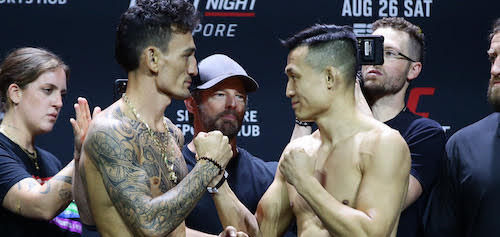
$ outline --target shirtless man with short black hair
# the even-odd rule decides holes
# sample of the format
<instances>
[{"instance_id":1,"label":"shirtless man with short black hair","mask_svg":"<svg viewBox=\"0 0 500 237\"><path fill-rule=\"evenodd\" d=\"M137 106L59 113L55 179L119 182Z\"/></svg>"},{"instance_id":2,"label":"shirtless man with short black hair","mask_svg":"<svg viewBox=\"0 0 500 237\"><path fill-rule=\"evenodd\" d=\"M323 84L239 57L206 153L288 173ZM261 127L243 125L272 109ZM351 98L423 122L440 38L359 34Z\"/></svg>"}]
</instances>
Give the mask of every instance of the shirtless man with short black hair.
<instances>
[{"instance_id":1,"label":"shirtless man with short black hair","mask_svg":"<svg viewBox=\"0 0 500 237\"><path fill-rule=\"evenodd\" d=\"M302 121L315 121L319 130L311 135L295 139L288 144L283 153L275 179L260 201L255 217L239 205L232 195L219 192L220 198L227 198L227 205L220 207L223 225L234 225L253 236L281 236L295 215L300 236L395 236L399 217L407 190L410 165L410 156L408 147L398 132L368 116L364 115L357 110L354 95L356 68L356 38L350 28L331 25L316 25L301 32L284 42L285 46L289 48L288 63L285 69L288 79L286 94L291 100L296 117Z\"/></svg>"},{"instance_id":2,"label":"shirtless man with short black hair","mask_svg":"<svg viewBox=\"0 0 500 237\"><path fill-rule=\"evenodd\" d=\"M194 40L191 33L198 20L198 15L193 5L183 0L159 1L143 0L127 10L122 16L117 32L116 59L127 72L129 80L126 91L122 98L103 111L93 120L84 143L84 150L80 163L80 171L90 210L99 232L103 236L186 236L184 220L206 190L212 179L222 172L232 155L231 147L228 142L228 138L219 131L199 134L194 141L198 156L196 165L189 174L181 150L184 141L181 132L170 120L164 117L164 111L173 99L185 99L190 96L189 87L191 83L191 76L197 75ZM225 230L220 236L237 234L232 227Z\"/></svg>"}]
</instances>

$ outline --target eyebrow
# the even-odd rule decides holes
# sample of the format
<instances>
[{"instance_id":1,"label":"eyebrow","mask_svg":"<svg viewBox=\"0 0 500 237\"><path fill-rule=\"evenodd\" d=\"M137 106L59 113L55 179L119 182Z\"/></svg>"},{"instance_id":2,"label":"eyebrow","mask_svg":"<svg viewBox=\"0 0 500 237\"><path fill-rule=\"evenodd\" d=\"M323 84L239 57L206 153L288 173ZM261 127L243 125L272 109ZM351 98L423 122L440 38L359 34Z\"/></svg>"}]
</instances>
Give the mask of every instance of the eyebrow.
<instances>
[{"instance_id":1,"label":"eyebrow","mask_svg":"<svg viewBox=\"0 0 500 237\"><path fill-rule=\"evenodd\" d=\"M58 89L60 88L55 85L56 84L49 83L45 83L41 85L44 86L51 86L49 87ZM60 90L63 92L66 92L67 90L67 88L65 88Z\"/></svg>"}]
</instances>

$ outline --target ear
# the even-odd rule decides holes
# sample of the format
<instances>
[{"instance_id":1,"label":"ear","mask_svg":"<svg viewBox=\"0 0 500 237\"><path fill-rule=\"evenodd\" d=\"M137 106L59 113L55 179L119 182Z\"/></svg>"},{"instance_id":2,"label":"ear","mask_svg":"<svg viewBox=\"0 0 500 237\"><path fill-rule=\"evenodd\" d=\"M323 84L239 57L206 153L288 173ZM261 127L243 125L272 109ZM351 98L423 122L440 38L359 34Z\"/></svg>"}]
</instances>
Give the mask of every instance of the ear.
<instances>
[{"instance_id":1,"label":"ear","mask_svg":"<svg viewBox=\"0 0 500 237\"><path fill-rule=\"evenodd\" d=\"M185 105L187 109L189 112L194 114L195 111L197 107L197 104L193 97L192 96L184 100Z\"/></svg>"},{"instance_id":2,"label":"ear","mask_svg":"<svg viewBox=\"0 0 500 237\"><path fill-rule=\"evenodd\" d=\"M422 69L422 63L420 62L412 62L410 66L410 70L408 72L407 76L407 80L408 82L413 80L413 79L417 78L420 73Z\"/></svg>"},{"instance_id":3,"label":"ear","mask_svg":"<svg viewBox=\"0 0 500 237\"><path fill-rule=\"evenodd\" d=\"M338 77L338 71L332 66L328 66L330 67L327 67L325 72L326 74L326 84L328 89L332 89L334 86Z\"/></svg>"},{"instance_id":4,"label":"ear","mask_svg":"<svg viewBox=\"0 0 500 237\"><path fill-rule=\"evenodd\" d=\"M143 50L145 57L145 62L149 70L155 73L158 73L160 67L159 64L159 59L161 55L161 50L156 47L150 46Z\"/></svg>"},{"instance_id":5,"label":"ear","mask_svg":"<svg viewBox=\"0 0 500 237\"><path fill-rule=\"evenodd\" d=\"M23 90L17 84L13 83L11 84L10 84L7 90L7 98L14 104L18 104L22 100Z\"/></svg>"}]
</instances>

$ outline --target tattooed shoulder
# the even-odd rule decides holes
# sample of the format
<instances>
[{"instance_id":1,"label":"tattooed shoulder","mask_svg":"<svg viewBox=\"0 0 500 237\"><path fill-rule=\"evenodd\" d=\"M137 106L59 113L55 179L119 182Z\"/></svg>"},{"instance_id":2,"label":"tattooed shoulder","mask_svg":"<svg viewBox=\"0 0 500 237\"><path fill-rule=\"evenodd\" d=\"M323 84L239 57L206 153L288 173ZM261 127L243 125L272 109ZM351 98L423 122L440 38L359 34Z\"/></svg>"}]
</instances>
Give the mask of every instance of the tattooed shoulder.
<instances>
[{"instance_id":1,"label":"tattooed shoulder","mask_svg":"<svg viewBox=\"0 0 500 237\"><path fill-rule=\"evenodd\" d=\"M171 120L165 117L164 118L165 120L170 133L171 133L180 149L182 149L182 148L184 144L184 137L182 132L176 125L171 122Z\"/></svg>"}]
</instances>

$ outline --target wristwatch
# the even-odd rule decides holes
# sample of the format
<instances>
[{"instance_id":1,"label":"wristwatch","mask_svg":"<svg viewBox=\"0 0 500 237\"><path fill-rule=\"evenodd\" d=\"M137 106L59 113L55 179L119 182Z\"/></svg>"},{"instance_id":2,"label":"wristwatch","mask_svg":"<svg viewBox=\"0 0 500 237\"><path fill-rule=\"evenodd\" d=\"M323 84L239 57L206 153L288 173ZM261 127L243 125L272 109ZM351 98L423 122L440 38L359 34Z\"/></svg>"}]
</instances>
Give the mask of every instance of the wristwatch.
<instances>
[{"instance_id":1,"label":"wristwatch","mask_svg":"<svg viewBox=\"0 0 500 237\"><path fill-rule=\"evenodd\" d=\"M226 180L228 176L227 170L226 172L224 169L224 173L223 176L219 182L214 186L216 187L207 187L207 191L211 194L215 194L218 193L218 190L223 184Z\"/></svg>"}]
</instances>

